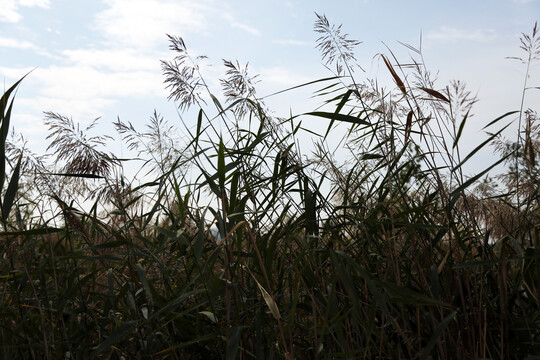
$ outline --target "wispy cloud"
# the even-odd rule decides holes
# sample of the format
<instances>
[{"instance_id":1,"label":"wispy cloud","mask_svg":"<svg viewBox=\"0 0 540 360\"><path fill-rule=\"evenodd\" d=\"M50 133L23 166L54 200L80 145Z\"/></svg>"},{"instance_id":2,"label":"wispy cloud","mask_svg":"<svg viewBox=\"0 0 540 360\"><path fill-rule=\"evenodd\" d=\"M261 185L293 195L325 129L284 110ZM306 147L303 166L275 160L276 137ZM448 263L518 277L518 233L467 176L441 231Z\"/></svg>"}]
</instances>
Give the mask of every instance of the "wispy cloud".
<instances>
[{"instance_id":1,"label":"wispy cloud","mask_svg":"<svg viewBox=\"0 0 540 360\"><path fill-rule=\"evenodd\" d=\"M126 72L127 71L157 71L160 67L160 63L158 57L152 55L148 55L132 49L127 48L125 49L85 49L65 50L61 53L69 63L81 67L87 67L95 69L100 69L104 71ZM163 57L167 54L163 52Z\"/></svg>"},{"instance_id":2,"label":"wispy cloud","mask_svg":"<svg viewBox=\"0 0 540 360\"><path fill-rule=\"evenodd\" d=\"M15 23L19 21L22 17L17 11L17 7L14 1L7 1L6 3L2 5L3 9L0 13L0 22L4 22Z\"/></svg>"},{"instance_id":3,"label":"wispy cloud","mask_svg":"<svg viewBox=\"0 0 540 360\"><path fill-rule=\"evenodd\" d=\"M50 0L19 0L18 3L22 6L30 7L34 7L49 8L50 6Z\"/></svg>"},{"instance_id":4,"label":"wispy cloud","mask_svg":"<svg viewBox=\"0 0 540 360\"><path fill-rule=\"evenodd\" d=\"M151 48L165 40L165 33L176 34L191 31L201 31L206 29L208 23L205 19L205 6L202 2L184 1L133 0L103 0L110 7L96 15L95 27L97 31L101 32L110 46L119 47L125 46L133 48Z\"/></svg>"},{"instance_id":5,"label":"wispy cloud","mask_svg":"<svg viewBox=\"0 0 540 360\"><path fill-rule=\"evenodd\" d=\"M231 27L240 29L255 36L259 36L262 34L261 33L258 29L244 23L237 21L235 17L232 13L227 12L223 14L223 18L229 23Z\"/></svg>"},{"instance_id":6,"label":"wispy cloud","mask_svg":"<svg viewBox=\"0 0 540 360\"><path fill-rule=\"evenodd\" d=\"M50 27L47 27L46 30L47 32L56 34L57 35L61 35L61 32L58 30L54 29Z\"/></svg>"},{"instance_id":7,"label":"wispy cloud","mask_svg":"<svg viewBox=\"0 0 540 360\"><path fill-rule=\"evenodd\" d=\"M89 120L104 113L106 109L124 99L157 96L164 98L166 94L159 71L139 71L105 72L94 68L78 66L52 66L47 68L38 68L26 79L24 84L25 88L39 89L38 94L32 95L31 101L23 96L18 97L17 103L28 111L39 114L43 111L55 111L66 115ZM15 79L23 74L20 69L0 69L5 75Z\"/></svg>"},{"instance_id":8,"label":"wispy cloud","mask_svg":"<svg viewBox=\"0 0 540 360\"><path fill-rule=\"evenodd\" d=\"M42 89L41 94L49 96L55 96L70 99L92 99L98 97L115 98L124 97L143 96L153 92L158 93L162 91L162 80L159 71L137 71L107 72L94 68L77 65L75 66L53 66L37 72L32 76L38 81L42 83Z\"/></svg>"},{"instance_id":9,"label":"wispy cloud","mask_svg":"<svg viewBox=\"0 0 540 360\"><path fill-rule=\"evenodd\" d=\"M286 45L299 46L303 46L312 45L312 44L306 41L302 41L291 39L281 39L277 40L273 40L272 43L280 45Z\"/></svg>"},{"instance_id":10,"label":"wispy cloud","mask_svg":"<svg viewBox=\"0 0 540 360\"><path fill-rule=\"evenodd\" d=\"M31 101L21 96L18 102L30 112L41 114L42 111L51 110L82 119L91 119L103 113L112 106L128 98L151 97L156 96L162 98L167 96L161 73L159 59L167 56L166 43L166 34L186 33L187 28L191 31L204 31L208 23L205 19L206 9L204 5L190 1L142 0L103 0L107 8L94 15L94 20L90 27L95 30L92 44L78 48L60 50L54 54L56 58L55 65L46 67L39 67L25 82L26 86L37 90ZM29 42L0 36L0 46L41 51L39 47ZM49 0L23 0L16 3L11 1L12 9L17 10L17 6L49 6ZM0 68L2 75L16 80L25 72L15 68ZM202 4L211 0L202 0Z\"/></svg>"},{"instance_id":11,"label":"wispy cloud","mask_svg":"<svg viewBox=\"0 0 540 360\"><path fill-rule=\"evenodd\" d=\"M26 74L27 74L33 70L33 68L29 67L0 67L0 74L2 77L2 81L5 76L6 81L8 81L12 83L19 80L20 78Z\"/></svg>"},{"instance_id":12,"label":"wispy cloud","mask_svg":"<svg viewBox=\"0 0 540 360\"><path fill-rule=\"evenodd\" d=\"M231 25L232 27L240 29L246 32L256 36L260 36L261 34L259 30L246 24L238 22L232 22Z\"/></svg>"},{"instance_id":13,"label":"wispy cloud","mask_svg":"<svg viewBox=\"0 0 540 360\"><path fill-rule=\"evenodd\" d=\"M426 39L433 40L456 43L454 42L465 41L486 42L495 38L496 32L492 29L474 29L476 30L461 29L449 27L441 27L440 30L428 32L426 35Z\"/></svg>"},{"instance_id":14,"label":"wispy cloud","mask_svg":"<svg viewBox=\"0 0 540 360\"><path fill-rule=\"evenodd\" d=\"M40 49L32 43L25 41L12 38L2 37L0 35L0 47L14 48L19 49L30 49L35 50Z\"/></svg>"},{"instance_id":15,"label":"wispy cloud","mask_svg":"<svg viewBox=\"0 0 540 360\"><path fill-rule=\"evenodd\" d=\"M260 79L263 84L271 85L273 87L282 88L286 88L308 82L314 80L311 77L299 74L286 68L282 67L270 67L260 69Z\"/></svg>"},{"instance_id":16,"label":"wispy cloud","mask_svg":"<svg viewBox=\"0 0 540 360\"><path fill-rule=\"evenodd\" d=\"M28 7L33 7L50 8L50 0L2 0L0 3L0 22L14 23L18 22L23 18L19 11L19 6Z\"/></svg>"}]
</instances>

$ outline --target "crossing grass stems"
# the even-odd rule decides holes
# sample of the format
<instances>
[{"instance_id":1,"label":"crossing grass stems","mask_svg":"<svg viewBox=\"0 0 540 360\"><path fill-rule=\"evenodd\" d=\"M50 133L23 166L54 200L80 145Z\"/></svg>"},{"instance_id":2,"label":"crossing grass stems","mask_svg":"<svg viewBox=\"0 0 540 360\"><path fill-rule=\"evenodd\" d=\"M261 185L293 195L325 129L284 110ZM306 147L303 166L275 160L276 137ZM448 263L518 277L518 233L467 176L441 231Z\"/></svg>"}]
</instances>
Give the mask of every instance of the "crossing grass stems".
<instances>
[{"instance_id":1,"label":"crossing grass stems","mask_svg":"<svg viewBox=\"0 0 540 360\"><path fill-rule=\"evenodd\" d=\"M161 61L165 82L187 126L178 130L155 111L144 131L119 119L114 123L120 139L137 155L127 160L107 151L108 136L93 135L98 120L85 129L64 115L46 111L45 123L49 128L49 153L59 160L53 163L28 151L23 140L8 136L14 94L20 80L1 97L0 177L2 228L0 235L0 358L90 359L165 358L175 359L242 358L472 359L521 359L540 353L539 211L538 190L540 135L538 116L534 109L510 110L485 126L486 140L466 155L460 152L460 140L476 101L460 81L440 85L432 79L419 49L405 44L414 59L402 65L392 51L377 56L393 82L385 89L366 77L354 56L355 47L362 45L318 14L313 28L318 35L317 46L330 75L298 87L315 87L322 106L313 112L280 118L273 115L256 91L256 79L240 63L226 60L222 89L212 89L204 79L203 57L192 57L182 37L169 36L173 59ZM536 24L531 34L522 34L522 60L527 68L540 57L540 40ZM480 150L493 145L500 158L471 176L463 168ZM313 135L314 150L303 154L298 141L308 131L301 123L307 119L328 125L325 135ZM505 128L517 120L520 133L515 141L503 137ZM129 177L125 164L141 164L139 172ZM330 139L340 135L338 157ZM498 175L492 175L497 164L506 166ZM524 85L523 98L534 88ZM294 92L294 88L282 91L279 97ZM189 140L182 144L177 131Z\"/></svg>"}]
</instances>

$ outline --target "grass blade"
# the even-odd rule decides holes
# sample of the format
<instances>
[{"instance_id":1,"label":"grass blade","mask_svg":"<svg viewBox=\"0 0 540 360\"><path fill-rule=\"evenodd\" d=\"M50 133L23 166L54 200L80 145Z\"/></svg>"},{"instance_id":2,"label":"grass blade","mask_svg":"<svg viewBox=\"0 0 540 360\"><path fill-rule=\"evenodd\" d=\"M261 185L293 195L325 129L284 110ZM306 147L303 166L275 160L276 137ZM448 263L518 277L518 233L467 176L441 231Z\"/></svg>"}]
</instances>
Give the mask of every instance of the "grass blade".
<instances>
[{"instance_id":1,"label":"grass blade","mask_svg":"<svg viewBox=\"0 0 540 360\"><path fill-rule=\"evenodd\" d=\"M420 87L420 89L424 91L434 97L445 102L450 103L450 100L445 96L439 92L435 90L423 87Z\"/></svg>"},{"instance_id":2,"label":"grass blade","mask_svg":"<svg viewBox=\"0 0 540 360\"><path fill-rule=\"evenodd\" d=\"M18 188L21 163L22 159L22 154L21 154L15 167L12 175L2 203L2 218L4 223L6 223L8 219Z\"/></svg>"},{"instance_id":3,"label":"grass blade","mask_svg":"<svg viewBox=\"0 0 540 360\"><path fill-rule=\"evenodd\" d=\"M104 351L106 350L123 339L131 333L137 325L138 321L128 321L123 323L118 327L102 342L94 348L94 350L90 356L91 360L95 358Z\"/></svg>"},{"instance_id":4,"label":"grass blade","mask_svg":"<svg viewBox=\"0 0 540 360\"><path fill-rule=\"evenodd\" d=\"M337 120L345 122L347 122L359 125L371 125L367 121L354 116L343 114L338 114L331 112L327 112L318 111L314 112L310 112L303 114L306 115L310 115L318 117L325 118L329 119L333 121Z\"/></svg>"},{"instance_id":5,"label":"grass blade","mask_svg":"<svg viewBox=\"0 0 540 360\"><path fill-rule=\"evenodd\" d=\"M400 78L395 71L393 67L384 55L381 55L385 64L390 72L396 83L398 87L404 95L405 94L407 93L406 88L403 82Z\"/></svg>"},{"instance_id":6,"label":"grass blade","mask_svg":"<svg viewBox=\"0 0 540 360\"><path fill-rule=\"evenodd\" d=\"M421 360L427 360L429 355L437 343L441 335L449 325L452 320L456 317L457 313L458 312L454 311L442 320L433 333L428 343L424 349L420 357Z\"/></svg>"}]
</instances>

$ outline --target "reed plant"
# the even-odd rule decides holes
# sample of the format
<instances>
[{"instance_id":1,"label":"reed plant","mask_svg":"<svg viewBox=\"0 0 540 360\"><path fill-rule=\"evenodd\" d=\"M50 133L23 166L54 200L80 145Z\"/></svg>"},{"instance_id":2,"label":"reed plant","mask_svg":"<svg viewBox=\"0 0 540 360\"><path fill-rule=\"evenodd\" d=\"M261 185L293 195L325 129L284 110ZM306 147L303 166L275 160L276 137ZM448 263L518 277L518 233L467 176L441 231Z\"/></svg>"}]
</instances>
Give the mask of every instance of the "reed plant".
<instances>
[{"instance_id":1,"label":"reed plant","mask_svg":"<svg viewBox=\"0 0 540 360\"><path fill-rule=\"evenodd\" d=\"M256 79L238 62L224 61L225 75L217 92L206 83L200 57L191 57L182 37L169 36L173 59L161 61L165 82L186 123L184 145L172 136L173 129L156 111L144 132L119 119L114 125L124 143L138 154L132 159L121 159L106 150L106 136L90 136L92 126L82 131L73 120L53 112L46 113L52 150L59 162L49 165L7 140L14 86L2 96L0 179L2 218L0 273L0 326L1 358L126 359L130 358L349 359L532 359L540 353L538 153L540 149L539 120L533 109L512 110L486 124L486 139L466 155L460 152L460 141L476 100L461 81L439 86L429 75L420 50L406 44L414 59L402 65L391 51L377 56L390 75L394 85L382 89L375 80L363 79L353 51L360 44L319 14L314 29L320 36L316 44L331 75L297 87L314 86L323 106L313 112L275 118L256 91ZM482 149L494 145L501 158L470 176L463 169ZM526 67L539 59L540 39L536 27L522 39ZM124 164L142 159L141 176L126 177ZM502 137L514 118L520 131L516 142ZM321 123L321 133L310 133L301 123L307 119ZM308 154L299 144L309 132L315 144ZM341 138L339 151L332 149L336 137ZM508 166L495 178L499 164Z\"/></svg>"}]
</instances>

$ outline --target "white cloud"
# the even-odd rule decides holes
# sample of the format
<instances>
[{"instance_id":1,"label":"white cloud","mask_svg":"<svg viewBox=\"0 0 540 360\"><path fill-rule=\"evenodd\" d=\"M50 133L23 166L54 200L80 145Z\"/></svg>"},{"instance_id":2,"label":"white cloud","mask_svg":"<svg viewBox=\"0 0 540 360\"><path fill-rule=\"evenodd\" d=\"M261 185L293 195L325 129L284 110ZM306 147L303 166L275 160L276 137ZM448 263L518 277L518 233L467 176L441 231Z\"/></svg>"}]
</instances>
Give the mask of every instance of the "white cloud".
<instances>
[{"instance_id":1,"label":"white cloud","mask_svg":"<svg viewBox=\"0 0 540 360\"><path fill-rule=\"evenodd\" d=\"M14 23L18 22L23 18L19 11L19 6L28 7L33 7L50 8L50 0L0 0L0 22L5 22Z\"/></svg>"},{"instance_id":2,"label":"white cloud","mask_svg":"<svg viewBox=\"0 0 540 360\"><path fill-rule=\"evenodd\" d=\"M439 31L428 32L426 36L427 39L454 43L460 41L467 41L486 42L492 40L496 35L494 29L480 29L472 30L460 29L448 27L442 27Z\"/></svg>"},{"instance_id":3,"label":"white cloud","mask_svg":"<svg viewBox=\"0 0 540 360\"><path fill-rule=\"evenodd\" d=\"M266 68L260 69L260 79L263 84L267 84L276 85L277 88L280 89L286 88L302 84L314 80L308 76L301 75L286 68L282 67L272 67L270 68Z\"/></svg>"},{"instance_id":4,"label":"white cloud","mask_svg":"<svg viewBox=\"0 0 540 360\"><path fill-rule=\"evenodd\" d=\"M280 45L284 45L303 46L310 45L312 44L306 41L302 41L291 39L279 39L281 40L277 40L271 41L274 43Z\"/></svg>"},{"instance_id":5,"label":"white cloud","mask_svg":"<svg viewBox=\"0 0 540 360\"><path fill-rule=\"evenodd\" d=\"M195 31L205 30L207 24L204 20L204 6L188 1L136 0L103 0L109 7L94 16L94 28L106 38L99 48L64 49L56 59L56 65L36 69L25 81L25 88L37 89L30 99L22 97L17 102L33 114L48 110L83 119L90 119L105 112L111 106L128 98L155 97L165 98L168 94L163 83L159 59L167 57L168 53L161 44L167 42L166 33L176 34L187 29ZM12 8L11 20L18 20L17 6L49 6L49 0L22 0L18 2L11 1ZM9 38L0 38L0 46L41 50L31 43ZM8 68L0 68L0 73L12 82L17 80L26 73L26 69ZM155 50L156 44L160 46L159 50ZM50 33L55 30L47 29Z\"/></svg>"},{"instance_id":6,"label":"white cloud","mask_svg":"<svg viewBox=\"0 0 540 360\"><path fill-rule=\"evenodd\" d=\"M0 22L7 22L14 23L20 21L21 17L21 16L17 11L17 5L15 1L13 0L0 0L0 7L3 11L0 11Z\"/></svg>"},{"instance_id":7,"label":"white cloud","mask_svg":"<svg viewBox=\"0 0 540 360\"><path fill-rule=\"evenodd\" d=\"M82 123L91 121L102 114L104 109L115 104L114 100L102 98L94 98L90 101L87 99L38 96L30 98L19 98L16 100L18 108L24 108L29 110L33 110L33 113L42 115L44 111L52 111L76 119ZM22 122L20 127L26 129L33 128L28 122ZM37 117L38 121L36 124L42 124L43 117ZM29 118L33 118L29 115L25 115ZM24 129L24 134L28 131Z\"/></svg>"},{"instance_id":8,"label":"white cloud","mask_svg":"<svg viewBox=\"0 0 540 360\"><path fill-rule=\"evenodd\" d=\"M259 30L251 26L241 22L237 21L232 13L227 12L223 14L223 18L229 23L231 27L240 29L255 36L260 36L261 34Z\"/></svg>"},{"instance_id":9,"label":"white cloud","mask_svg":"<svg viewBox=\"0 0 540 360\"><path fill-rule=\"evenodd\" d=\"M176 34L188 31L200 31L206 29L208 23L205 19L204 12L206 7L200 3L189 1L129 0L103 0L110 7L96 15L95 22L95 28L104 34L110 46L119 47L125 46L135 48L151 48L167 39L165 34Z\"/></svg>"},{"instance_id":10,"label":"white cloud","mask_svg":"<svg viewBox=\"0 0 540 360\"><path fill-rule=\"evenodd\" d=\"M50 8L50 0L20 0L18 1L21 6L32 7Z\"/></svg>"},{"instance_id":11,"label":"white cloud","mask_svg":"<svg viewBox=\"0 0 540 360\"><path fill-rule=\"evenodd\" d=\"M24 41L12 38L8 38L2 37L0 35L0 47L5 47L21 49L32 49L36 50L40 48L31 43L27 41Z\"/></svg>"},{"instance_id":12,"label":"white cloud","mask_svg":"<svg viewBox=\"0 0 540 360\"><path fill-rule=\"evenodd\" d=\"M146 71L142 70L106 72L90 67L78 66L53 66L46 68L37 68L26 78L19 88L20 95L17 101L17 108L24 108L28 114L40 114L44 111L50 110L70 116L82 118L89 120L104 113L106 109L120 101L127 98L156 97L165 98L167 94L159 68L155 71ZM6 76L6 84L12 84L32 69L0 68L0 76ZM30 89L37 89L37 93L31 95L31 99L27 99L24 94Z\"/></svg>"},{"instance_id":13,"label":"white cloud","mask_svg":"<svg viewBox=\"0 0 540 360\"><path fill-rule=\"evenodd\" d=\"M243 23L238 22L234 21L236 22L232 22L231 25L232 27L240 29L246 32L256 36L260 36L261 34L259 30L255 28L250 26Z\"/></svg>"},{"instance_id":14,"label":"white cloud","mask_svg":"<svg viewBox=\"0 0 540 360\"><path fill-rule=\"evenodd\" d=\"M50 28L52 27L47 27L46 30L47 32L56 34L57 35L61 35L61 32L58 30Z\"/></svg>"},{"instance_id":15,"label":"white cloud","mask_svg":"<svg viewBox=\"0 0 540 360\"><path fill-rule=\"evenodd\" d=\"M43 117L41 112L35 112L37 114L19 113L19 110L23 108L26 109L28 105L32 106L37 101L34 99L20 98L18 97L15 101L12 117L13 122L11 124L15 133L22 133L26 140L29 141L29 145L31 145L34 151L35 146L43 145L41 142L46 138L47 130L43 123ZM40 149L44 152L45 149Z\"/></svg>"},{"instance_id":16,"label":"white cloud","mask_svg":"<svg viewBox=\"0 0 540 360\"><path fill-rule=\"evenodd\" d=\"M156 54L146 55L134 50L128 49L77 49L75 50L64 50L62 53L69 62L80 67L90 67L94 69L98 68L121 72L132 71L159 71L160 67L159 56ZM168 56L164 52L161 57Z\"/></svg>"},{"instance_id":17,"label":"white cloud","mask_svg":"<svg viewBox=\"0 0 540 360\"><path fill-rule=\"evenodd\" d=\"M50 97L57 97L65 99L86 99L89 103L95 98L108 98L131 97L146 96L152 94L159 94L164 93L163 86L163 81L158 68L156 71L137 71L105 72L91 67L81 66L66 66L60 67L54 66L44 69L39 69L32 74L32 78L41 83L41 94Z\"/></svg>"},{"instance_id":18,"label":"white cloud","mask_svg":"<svg viewBox=\"0 0 540 360\"><path fill-rule=\"evenodd\" d=\"M31 72L34 68L29 67L23 68L22 68L0 67L0 77L1 77L3 81L5 76L6 80L6 83L9 83L10 85L19 80L25 75Z\"/></svg>"}]
</instances>

